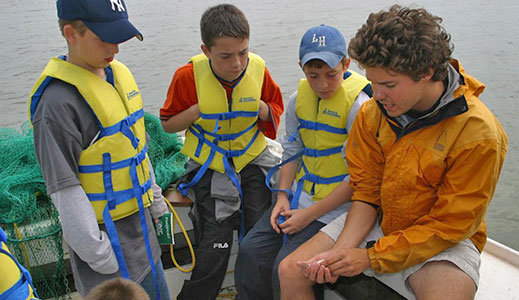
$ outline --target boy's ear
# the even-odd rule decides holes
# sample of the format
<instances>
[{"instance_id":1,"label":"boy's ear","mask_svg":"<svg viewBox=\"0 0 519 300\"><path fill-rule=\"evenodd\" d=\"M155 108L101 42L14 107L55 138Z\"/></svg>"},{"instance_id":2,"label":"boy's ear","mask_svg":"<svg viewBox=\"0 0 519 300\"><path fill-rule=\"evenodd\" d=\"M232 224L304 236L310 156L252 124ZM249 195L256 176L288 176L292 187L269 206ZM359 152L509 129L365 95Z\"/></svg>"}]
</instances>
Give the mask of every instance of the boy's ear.
<instances>
[{"instance_id":1,"label":"boy's ear","mask_svg":"<svg viewBox=\"0 0 519 300\"><path fill-rule=\"evenodd\" d=\"M430 80L433 76L435 72L435 70L431 68L430 68L428 73L424 74L421 79L421 80L426 81Z\"/></svg>"},{"instance_id":2,"label":"boy's ear","mask_svg":"<svg viewBox=\"0 0 519 300\"><path fill-rule=\"evenodd\" d=\"M205 44L202 44L201 47L201 49L205 55L209 58L211 58L210 56L210 52L208 48Z\"/></svg>"},{"instance_id":3,"label":"boy's ear","mask_svg":"<svg viewBox=\"0 0 519 300\"><path fill-rule=\"evenodd\" d=\"M299 61L298 64L303 71L304 71L304 69L302 65L301 61Z\"/></svg>"},{"instance_id":4,"label":"boy's ear","mask_svg":"<svg viewBox=\"0 0 519 300\"><path fill-rule=\"evenodd\" d=\"M74 28L71 24L65 24L63 28L63 35L68 42L71 43L75 43L76 39L77 39L76 36L77 33Z\"/></svg>"},{"instance_id":5,"label":"boy's ear","mask_svg":"<svg viewBox=\"0 0 519 300\"><path fill-rule=\"evenodd\" d=\"M344 61L344 65L345 71L348 70L350 65L351 61L350 59L346 57Z\"/></svg>"}]
</instances>

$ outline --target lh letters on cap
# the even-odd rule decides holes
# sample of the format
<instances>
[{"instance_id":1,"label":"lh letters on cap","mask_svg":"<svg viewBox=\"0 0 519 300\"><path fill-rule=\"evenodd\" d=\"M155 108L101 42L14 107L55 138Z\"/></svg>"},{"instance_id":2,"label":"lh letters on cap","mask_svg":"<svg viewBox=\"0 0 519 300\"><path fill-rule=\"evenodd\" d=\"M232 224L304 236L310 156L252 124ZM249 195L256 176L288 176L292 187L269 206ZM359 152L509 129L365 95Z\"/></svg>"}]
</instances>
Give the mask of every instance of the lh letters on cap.
<instances>
[{"instance_id":1,"label":"lh letters on cap","mask_svg":"<svg viewBox=\"0 0 519 300\"><path fill-rule=\"evenodd\" d=\"M318 45L319 47L324 46L326 46L326 36L322 35L317 38L315 32L312 39L312 43L316 43L316 42L320 43Z\"/></svg>"}]
</instances>

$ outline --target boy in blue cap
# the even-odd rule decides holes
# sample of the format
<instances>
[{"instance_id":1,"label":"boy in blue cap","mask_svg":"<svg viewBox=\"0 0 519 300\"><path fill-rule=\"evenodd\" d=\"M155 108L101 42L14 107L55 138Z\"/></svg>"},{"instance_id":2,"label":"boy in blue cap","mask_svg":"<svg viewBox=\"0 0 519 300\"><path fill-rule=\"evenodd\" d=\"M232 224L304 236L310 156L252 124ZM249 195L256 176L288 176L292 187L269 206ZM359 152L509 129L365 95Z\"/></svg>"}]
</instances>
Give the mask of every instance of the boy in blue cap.
<instances>
[{"instance_id":1,"label":"boy in blue cap","mask_svg":"<svg viewBox=\"0 0 519 300\"><path fill-rule=\"evenodd\" d=\"M344 145L355 116L361 105L371 97L371 88L366 78L348 69L350 61L346 56L346 46L343 36L335 27L321 25L309 29L302 37L299 54L299 64L307 79L301 79L297 90L289 99L286 117L286 131L281 141L284 150L281 164L275 167L269 172L270 177L276 170L281 169L278 188L273 190L277 191L277 202L266 212L241 243L236 265L235 280L238 293L240 299L270 299L279 297L279 282L277 274L278 265L282 259L315 234L325 225L348 210L351 190L348 184L348 172L344 157Z\"/></svg>"},{"instance_id":2,"label":"boy in blue cap","mask_svg":"<svg viewBox=\"0 0 519 300\"><path fill-rule=\"evenodd\" d=\"M119 44L135 37L142 41L142 34L129 22L126 5L123 0L57 0L57 7L60 29L67 42L68 55L52 58L36 82L29 101L29 117L34 127L35 149L49 194L60 215L64 239L69 246L71 266L77 290L83 297L96 285L108 279L121 276L132 280L142 285L152 299L170 299L160 258L161 252L152 223L152 218L157 219L167 210L159 188L156 184L147 151L141 94L131 73L125 65L113 59L119 51Z\"/></svg>"}]
</instances>

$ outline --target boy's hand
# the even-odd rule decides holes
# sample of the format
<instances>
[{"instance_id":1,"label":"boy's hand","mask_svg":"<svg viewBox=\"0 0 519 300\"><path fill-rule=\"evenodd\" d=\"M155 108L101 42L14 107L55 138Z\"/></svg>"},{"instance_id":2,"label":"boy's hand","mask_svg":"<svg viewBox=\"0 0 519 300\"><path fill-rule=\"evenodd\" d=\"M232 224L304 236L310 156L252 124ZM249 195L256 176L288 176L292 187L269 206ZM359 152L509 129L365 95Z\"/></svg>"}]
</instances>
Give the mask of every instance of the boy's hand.
<instances>
[{"instance_id":1,"label":"boy's hand","mask_svg":"<svg viewBox=\"0 0 519 300\"><path fill-rule=\"evenodd\" d=\"M368 249L354 248L339 248L337 249L333 249L329 251L329 255L325 261L326 266L334 276L343 276L352 277L358 275L371 266L371 264L367 250Z\"/></svg>"},{"instance_id":2,"label":"boy's hand","mask_svg":"<svg viewBox=\"0 0 519 300\"><path fill-rule=\"evenodd\" d=\"M325 259L320 257L327 257L327 252L323 252L306 261L298 261L296 264L301 268L304 273L304 276L310 280L310 281L315 282L320 284L328 282L333 284L337 280L339 276L333 276L328 268L323 265Z\"/></svg>"},{"instance_id":3,"label":"boy's hand","mask_svg":"<svg viewBox=\"0 0 519 300\"><path fill-rule=\"evenodd\" d=\"M288 196L283 192L279 192L277 195L277 201L272 211L270 218L270 222L272 227L277 233L281 233L281 231L278 224L278 217L282 211L290 210L290 203L288 199Z\"/></svg>"},{"instance_id":4,"label":"boy's hand","mask_svg":"<svg viewBox=\"0 0 519 300\"><path fill-rule=\"evenodd\" d=\"M313 222L315 218L311 214L309 208L304 208L306 209L302 209L286 210L279 213L286 218L286 221L279 225L282 231L287 234L294 234L300 231Z\"/></svg>"},{"instance_id":5,"label":"boy's hand","mask_svg":"<svg viewBox=\"0 0 519 300\"><path fill-rule=\"evenodd\" d=\"M303 269L305 277L314 282L319 283L323 283L328 282L333 283L341 276L353 277L361 273L371 265L368 254L366 249L354 248L335 248L319 254L310 259L310 260L297 262L297 265Z\"/></svg>"}]
</instances>

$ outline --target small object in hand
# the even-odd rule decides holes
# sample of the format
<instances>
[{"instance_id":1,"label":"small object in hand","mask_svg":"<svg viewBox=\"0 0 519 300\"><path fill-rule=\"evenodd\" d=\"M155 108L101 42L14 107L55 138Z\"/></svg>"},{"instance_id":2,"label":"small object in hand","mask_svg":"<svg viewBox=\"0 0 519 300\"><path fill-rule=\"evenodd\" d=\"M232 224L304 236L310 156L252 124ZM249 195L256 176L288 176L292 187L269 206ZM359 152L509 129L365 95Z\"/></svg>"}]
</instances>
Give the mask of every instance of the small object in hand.
<instances>
[{"instance_id":1,"label":"small object in hand","mask_svg":"<svg viewBox=\"0 0 519 300\"><path fill-rule=\"evenodd\" d=\"M309 263L303 262L299 262L297 263L300 268L304 270L308 268L310 265L315 264L320 265L324 260L325 259L320 259L320 260L313 262Z\"/></svg>"},{"instance_id":2,"label":"small object in hand","mask_svg":"<svg viewBox=\"0 0 519 300\"><path fill-rule=\"evenodd\" d=\"M158 223L154 223L156 233L159 244L164 245L174 245L173 227L172 220L173 222L172 214L168 212L169 213L166 213L158 219Z\"/></svg>"}]
</instances>

